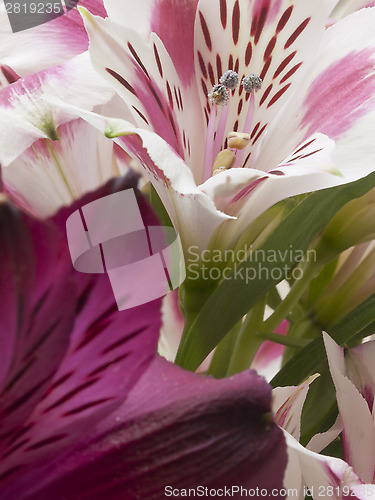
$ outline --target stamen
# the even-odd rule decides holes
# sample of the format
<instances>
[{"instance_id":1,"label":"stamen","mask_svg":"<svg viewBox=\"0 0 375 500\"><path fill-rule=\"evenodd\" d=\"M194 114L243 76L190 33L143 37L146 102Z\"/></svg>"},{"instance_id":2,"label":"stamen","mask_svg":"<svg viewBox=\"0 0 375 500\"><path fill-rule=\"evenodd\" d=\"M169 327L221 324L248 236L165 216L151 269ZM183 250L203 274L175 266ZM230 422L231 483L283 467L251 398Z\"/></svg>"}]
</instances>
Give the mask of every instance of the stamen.
<instances>
[{"instance_id":1,"label":"stamen","mask_svg":"<svg viewBox=\"0 0 375 500\"><path fill-rule=\"evenodd\" d=\"M227 168L223 166L221 167L220 167L216 169L212 172L212 176L214 176L222 172L227 170Z\"/></svg>"},{"instance_id":2,"label":"stamen","mask_svg":"<svg viewBox=\"0 0 375 500\"><path fill-rule=\"evenodd\" d=\"M249 144L250 140L250 134L244 133L234 132L230 132L227 137L228 143L228 147L232 149L241 150L243 149Z\"/></svg>"},{"instance_id":3,"label":"stamen","mask_svg":"<svg viewBox=\"0 0 375 500\"><path fill-rule=\"evenodd\" d=\"M248 76L244 77L241 83L244 89L247 93L251 93L255 90L256 91L260 90L262 86L262 79L258 76L254 74L249 74Z\"/></svg>"},{"instance_id":4,"label":"stamen","mask_svg":"<svg viewBox=\"0 0 375 500\"><path fill-rule=\"evenodd\" d=\"M245 121L243 129L245 133L250 132L253 121L254 114L255 108L255 101L254 92L251 92L250 99L249 99L247 115ZM243 167L242 163L244 155L244 149L242 149L237 156L237 165L241 167Z\"/></svg>"},{"instance_id":5,"label":"stamen","mask_svg":"<svg viewBox=\"0 0 375 500\"><path fill-rule=\"evenodd\" d=\"M216 133L214 144L214 152L215 156L218 154L221 149L222 145L224 141L224 136L227 123L229 110L229 106L228 105L222 108Z\"/></svg>"},{"instance_id":6,"label":"stamen","mask_svg":"<svg viewBox=\"0 0 375 500\"><path fill-rule=\"evenodd\" d=\"M217 108L215 103L213 102L210 114L209 121L207 127L206 139L205 148L205 155L204 159L202 181L204 182L211 177L214 149L214 137L216 118L216 114Z\"/></svg>"},{"instance_id":7,"label":"stamen","mask_svg":"<svg viewBox=\"0 0 375 500\"><path fill-rule=\"evenodd\" d=\"M219 168L221 168L230 169L233 165L235 161L235 152L230 149L223 149L217 156L213 164L212 171L214 172Z\"/></svg>"},{"instance_id":8,"label":"stamen","mask_svg":"<svg viewBox=\"0 0 375 500\"><path fill-rule=\"evenodd\" d=\"M228 89L232 90L236 88L239 82L238 72L237 74L235 71L229 70L223 74L219 80L219 82L223 85Z\"/></svg>"},{"instance_id":9,"label":"stamen","mask_svg":"<svg viewBox=\"0 0 375 500\"><path fill-rule=\"evenodd\" d=\"M229 93L225 86L221 84L217 84L215 85L214 85L211 91L208 95L209 98L211 103L214 104L223 106L226 105L229 98Z\"/></svg>"}]
</instances>

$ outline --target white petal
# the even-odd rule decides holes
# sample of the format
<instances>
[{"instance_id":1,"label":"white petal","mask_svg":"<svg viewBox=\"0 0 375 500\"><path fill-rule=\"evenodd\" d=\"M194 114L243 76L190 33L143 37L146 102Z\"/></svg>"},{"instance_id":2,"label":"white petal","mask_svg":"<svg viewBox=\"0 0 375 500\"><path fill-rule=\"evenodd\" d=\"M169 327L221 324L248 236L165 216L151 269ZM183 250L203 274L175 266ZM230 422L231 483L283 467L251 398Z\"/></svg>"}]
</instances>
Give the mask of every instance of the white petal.
<instances>
[{"instance_id":1,"label":"white petal","mask_svg":"<svg viewBox=\"0 0 375 500\"><path fill-rule=\"evenodd\" d=\"M116 20L117 23L127 28L134 29L135 25L137 28L137 32L146 37L150 34L153 9L157 1L153 0L142 0L142 2L134 2L130 0L123 0L121 3L116 0L105 0L105 5L109 18Z\"/></svg>"},{"instance_id":2,"label":"white petal","mask_svg":"<svg viewBox=\"0 0 375 500\"><path fill-rule=\"evenodd\" d=\"M370 410L365 400L350 380L345 376L344 351L328 335L324 333L324 339L330 370L336 389L336 396L340 414L344 429L343 433L344 455L345 459L351 464L356 472L363 481L370 482L374 481L375 459L375 429L374 424Z\"/></svg>"},{"instance_id":3,"label":"white petal","mask_svg":"<svg viewBox=\"0 0 375 500\"><path fill-rule=\"evenodd\" d=\"M371 484L363 484L351 467L342 460L335 458L317 454L306 449L294 439L291 435L284 431L286 439L289 461L284 481L284 487L287 488L295 487L296 480L295 476L301 475L302 488L299 492L300 498L304 498L307 492L306 488L310 488L310 497L319 498L319 497L339 500L345 496L355 496L359 499L368 500L373 495L375 495L375 486ZM296 498L297 494L292 496Z\"/></svg>"},{"instance_id":4,"label":"white petal","mask_svg":"<svg viewBox=\"0 0 375 500\"><path fill-rule=\"evenodd\" d=\"M213 199L217 208L237 217L237 220L222 226L219 238L228 246L233 244L251 222L266 210L279 201L291 196L308 192L339 184L342 182L342 178L337 174L332 159L332 152L334 148L334 142L321 134L317 134L305 142L311 144L298 154L299 148L271 171L267 173L252 169L232 169L221 173L207 180L200 188ZM309 153L309 147L314 151Z\"/></svg>"},{"instance_id":5,"label":"white petal","mask_svg":"<svg viewBox=\"0 0 375 500\"><path fill-rule=\"evenodd\" d=\"M278 387L272 390L273 399L273 403L272 405L276 423L289 433L296 439L299 440L300 436L301 415L304 403L309 389L309 385L320 375L316 374L307 379L304 383L298 386Z\"/></svg>"},{"instance_id":6,"label":"white petal","mask_svg":"<svg viewBox=\"0 0 375 500\"><path fill-rule=\"evenodd\" d=\"M184 325L184 320L178 305L178 292L176 290L164 296L162 308L162 327L158 347L158 352L169 361L173 362L175 358L178 349L182 334Z\"/></svg>"},{"instance_id":7,"label":"white petal","mask_svg":"<svg viewBox=\"0 0 375 500\"><path fill-rule=\"evenodd\" d=\"M371 412L373 408L375 392L375 365L374 361L375 357L375 341L368 341L352 349L348 350L345 360L346 364L346 372L348 377L359 391L366 401Z\"/></svg>"},{"instance_id":8,"label":"white petal","mask_svg":"<svg viewBox=\"0 0 375 500\"><path fill-rule=\"evenodd\" d=\"M307 450L313 451L317 453L321 452L327 446L342 432L343 428L342 420L341 420L340 414L331 428L325 432L316 434L314 435L306 446Z\"/></svg>"},{"instance_id":9,"label":"white petal","mask_svg":"<svg viewBox=\"0 0 375 500\"><path fill-rule=\"evenodd\" d=\"M88 191L93 190L110 178L119 174L113 159L113 142L81 119L77 119L59 127L59 140L40 139L25 151L3 170L4 181L9 192L22 205L40 216L46 216L50 215L63 205L68 204Z\"/></svg>"},{"instance_id":10,"label":"white petal","mask_svg":"<svg viewBox=\"0 0 375 500\"><path fill-rule=\"evenodd\" d=\"M251 134L252 141L245 151L245 158L250 151L253 155L261 139L276 117L283 105L297 90L318 50L320 42L324 34L326 20L331 8L326 1L303 2L290 0L274 2L262 0L254 2L241 2L237 0L217 1L214 7L212 0L201 0L198 5L198 10L195 25L195 46L196 76L202 107L208 116L210 109L207 94L223 73L229 69L233 69L238 72L240 80L249 73L257 74L263 81L262 89L255 93L255 111L250 127L246 122L249 94L245 94L241 85L229 101L229 112L226 131L237 130ZM262 164L251 162L245 165L266 171L276 166L280 159ZM271 156L276 152L270 151Z\"/></svg>"},{"instance_id":11,"label":"white petal","mask_svg":"<svg viewBox=\"0 0 375 500\"><path fill-rule=\"evenodd\" d=\"M339 0L336 6L329 17L334 21L336 21L358 10L375 5L375 1L371 0Z\"/></svg>"},{"instance_id":12,"label":"white petal","mask_svg":"<svg viewBox=\"0 0 375 500\"><path fill-rule=\"evenodd\" d=\"M7 166L36 140L42 138L57 139L57 127L69 121L75 116L60 107L50 104L49 100L50 96L86 109L92 109L96 105L109 101L113 92L92 67L87 52L68 62L49 70L26 77L0 91L0 161L3 166Z\"/></svg>"},{"instance_id":13,"label":"white petal","mask_svg":"<svg viewBox=\"0 0 375 500\"><path fill-rule=\"evenodd\" d=\"M275 150L279 161L300 142L313 133L318 132L325 134L335 140L336 144L334 155L335 164L343 175L342 182L349 182L359 178L373 171L375 159L375 148L372 136L372 131L375 121L375 32L373 28L375 21L375 7L354 13L326 30L320 51L310 70L309 74L290 103L270 126L269 134L265 138L258 160L264 166L275 160Z\"/></svg>"},{"instance_id":14,"label":"white petal","mask_svg":"<svg viewBox=\"0 0 375 500\"><path fill-rule=\"evenodd\" d=\"M136 128L128 122L106 118L96 114L83 111L72 107L73 110L98 129L110 135L118 145L134 157L144 169L145 174L153 184L163 203L175 228L178 232L183 246L186 250L190 247L196 247L196 251L206 248L214 230L224 221L233 218L217 210L212 200L196 186L191 170L167 143L153 132Z\"/></svg>"},{"instance_id":15,"label":"white petal","mask_svg":"<svg viewBox=\"0 0 375 500\"><path fill-rule=\"evenodd\" d=\"M146 38L132 29L121 26L109 19L104 20L98 17L92 16L86 11L82 11L86 27L90 36L90 53L94 66L126 102L133 113L133 121L137 126L155 131L159 135L175 149L196 174L197 181L203 165L202 140L204 133L203 113L198 100L195 85L186 86L180 79L173 63L162 42L155 33L148 33Z\"/></svg>"}]
</instances>

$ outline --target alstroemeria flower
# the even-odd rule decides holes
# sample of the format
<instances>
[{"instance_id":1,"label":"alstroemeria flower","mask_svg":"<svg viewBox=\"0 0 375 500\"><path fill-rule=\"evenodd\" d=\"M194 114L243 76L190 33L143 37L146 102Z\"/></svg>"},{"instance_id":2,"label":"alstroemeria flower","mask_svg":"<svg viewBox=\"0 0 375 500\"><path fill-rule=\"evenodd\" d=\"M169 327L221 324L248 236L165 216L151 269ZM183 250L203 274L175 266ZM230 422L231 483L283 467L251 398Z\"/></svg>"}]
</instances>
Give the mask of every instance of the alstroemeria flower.
<instances>
[{"instance_id":1,"label":"alstroemeria flower","mask_svg":"<svg viewBox=\"0 0 375 500\"><path fill-rule=\"evenodd\" d=\"M217 227L225 220L215 241L229 247L255 218L274 203L289 196L351 181L373 171L375 152L371 132L375 114L374 9L361 10L326 30L326 21L336 2L321 0L314 2L280 0L213 0L157 1L149 0L139 10L126 2L106 1L109 18L103 20L84 11L85 23L90 36L90 51L94 67L110 81L132 110L137 128L128 123L107 121L107 133L141 162L158 192L184 244L206 247ZM227 105L220 107L207 96L227 70L234 70L241 80L249 74L258 75L263 82L260 90L248 94L242 85L229 92ZM236 151L234 166L226 160L215 161L219 152L228 147L227 135L233 131L250 134L248 147ZM211 178L212 170L225 166L220 173Z\"/></svg>"},{"instance_id":2,"label":"alstroemeria flower","mask_svg":"<svg viewBox=\"0 0 375 500\"><path fill-rule=\"evenodd\" d=\"M375 436L374 413L375 375L374 366L375 341L365 342L357 347L350 349L344 354L344 350L335 343L328 335L324 334L324 339L332 378L336 388L336 396L343 429L342 437L344 457L363 481L370 483L375 483Z\"/></svg>"},{"instance_id":3,"label":"alstroemeria flower","mask_svg":"<svg viewBox=\"0 0 375 500\"><path fill-rule=\"evenodd\" d=\"M105 496L120 500L150 499L159 500L167 488L192 488L200 486L210 488L236 487L276 489L273 498L285 498L282 489L286 458L285 439L272 419L270 386L252 370L220 381L190 373L158 357L155 353L161 324L160 299L126 311L118 312L107 275L83 275L73 270L63 233L67 217L83 205L124 188L136 189L136 176L130 175L122 179L115 180L61 211L51 220L41 221L23 213L2 195L0 202L0 310L1 316L0 341L1 347L0 380L2 391L0 402L1 431L0 498L26 500L101 499ZM137 200L145 225L155 225L156 221L138 191Z\"/></svg>"},{"instance_id":4,"label":"alstroemeria flower","mask_svg":"<svg viewBox=\"0 0 375 500\"><path fill-rule=\"evenodd\" d=\"M96 109L103 104L108 111L113 105L113 91L109 86L93 69L87 52L74 57L60 65L22 78L0 90L0 161L5 189L19 204L38 215L49 215L54 212L61 206L72 202L86 192L96 188L112 177L124 172L124 154L116 155L113 143L76 115L67 111L51 100L56 99L76 105L83 109ZM126 112L125 105L122 112Z\"/></svg>"}]
</instances>

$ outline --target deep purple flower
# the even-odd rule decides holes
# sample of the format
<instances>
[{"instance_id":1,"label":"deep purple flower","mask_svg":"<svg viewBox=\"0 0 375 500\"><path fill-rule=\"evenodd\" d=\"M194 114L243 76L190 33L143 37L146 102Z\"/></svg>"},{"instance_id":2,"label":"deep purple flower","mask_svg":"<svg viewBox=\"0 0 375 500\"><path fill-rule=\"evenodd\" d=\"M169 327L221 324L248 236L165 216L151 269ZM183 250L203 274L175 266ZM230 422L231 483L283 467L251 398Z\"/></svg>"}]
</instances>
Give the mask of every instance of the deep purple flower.
<instances>
[{"instance_id":1,"label":"deep purple flower","mask_svg":"<svg viewBox=\"0 0 375 500\"><path fill-rule=\"evenodd\" d=\"M218 380L189 373L157 356L156 347L161 323L160 299L119 313L106 275L84 275L73 270L63 233L66 216L88 202L124 188L135 188L137 178L130 176L112 181L96 192L89 194L48 221L36 220L9 203L3 195L0 201L0 313L2 319L0 333L1 354L0 375L2 394L0 401L1 429L0 498L21 500L96 499L161 499L166 486L177 488L237 486L281 489L287 460L285 441L281 431L272 420L270 387L253 370L228 379ZM144 223L155 224L155 219L138 192L137 196ZM282 491L272 498L285 498Z\"/></svg>"}]
</instances>

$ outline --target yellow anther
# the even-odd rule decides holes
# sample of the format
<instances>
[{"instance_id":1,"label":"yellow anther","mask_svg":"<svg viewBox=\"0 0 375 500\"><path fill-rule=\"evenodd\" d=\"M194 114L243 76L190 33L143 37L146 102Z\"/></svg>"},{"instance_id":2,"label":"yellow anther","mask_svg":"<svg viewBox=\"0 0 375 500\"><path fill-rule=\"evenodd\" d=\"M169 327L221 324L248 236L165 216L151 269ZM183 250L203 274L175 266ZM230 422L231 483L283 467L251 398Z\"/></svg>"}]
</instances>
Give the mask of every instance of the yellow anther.
<instances>
[{"instance_id":1,"label":"yellow anther","mask_svg":"<svg viewBox=\"0 0 375 500\"><path fill-rule=\"evenodd\" d=\"M244 149L249 143L250 141L250 135L245 133L234 132L230 132L227 137L228 143L228 147L233 149L240 150Z\"/></svg>"},{"instance_id":2,"label":"yellow anther","mask_svg":"<svg viewBox=\"0 0 375 500\"><path fill-rule=\"evenodd\" d=\"M232 150L228 149L223 149L225 150L220 151L215 160L213 164L213 169L212 167L213 172L217 170L218 168L222 167L225 169L230 169L233 165L235 161L235 154Z\"/></svg>"},{"instance_id":3,"label":"yellow anther","mask_svg":"<svg viewBox=\"0 0 375 500\"><path fill-rule=\"evenodd\" d=\"M212 174L212 176L218 175L217 174L227 170L227 168L225 167L220 167L216 169L215 169Z\"/></svg>"}]
</instances>

